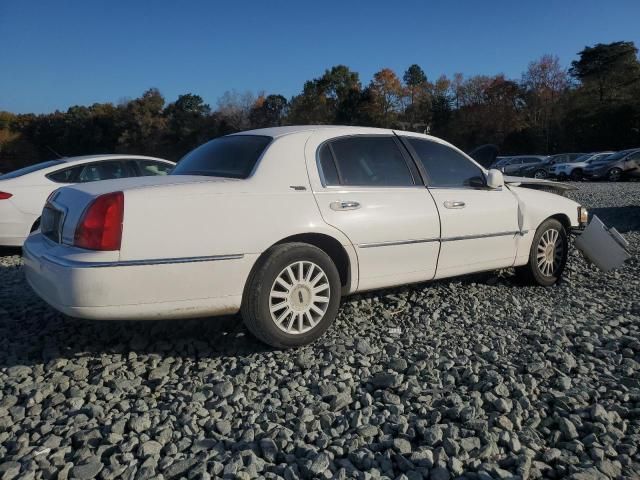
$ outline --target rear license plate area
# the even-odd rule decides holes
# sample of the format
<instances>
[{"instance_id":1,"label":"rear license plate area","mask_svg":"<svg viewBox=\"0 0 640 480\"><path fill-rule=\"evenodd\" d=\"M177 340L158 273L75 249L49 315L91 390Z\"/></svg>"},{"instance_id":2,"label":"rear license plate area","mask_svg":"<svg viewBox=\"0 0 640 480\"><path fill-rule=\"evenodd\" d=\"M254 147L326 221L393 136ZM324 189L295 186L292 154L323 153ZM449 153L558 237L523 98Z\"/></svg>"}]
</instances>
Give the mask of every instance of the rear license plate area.
<instances>
[{"instance_id":1,"label":"rear license plate area","mask_svg":"<svg viewBox=\"0 0 640 480\"><path fill-rule=\"evenodd\" d=\"M63 213L47 204L43 210L40 227L41 233L48 238L58 243L61 243Z\"/></svg>"}]
</instances>

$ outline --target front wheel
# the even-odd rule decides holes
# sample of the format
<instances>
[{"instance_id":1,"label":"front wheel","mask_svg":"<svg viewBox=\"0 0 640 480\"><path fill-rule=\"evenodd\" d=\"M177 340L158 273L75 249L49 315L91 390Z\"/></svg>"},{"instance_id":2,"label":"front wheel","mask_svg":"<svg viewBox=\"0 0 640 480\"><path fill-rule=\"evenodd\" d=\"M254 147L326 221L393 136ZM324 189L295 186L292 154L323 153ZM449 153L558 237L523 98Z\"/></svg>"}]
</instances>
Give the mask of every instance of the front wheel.
<instances>
[{"instance_id":1,"label":"front wheel","mask_svg":"<svg viewBox=\"0 0 640 480\"><path fill-rule=\"evenodd\" d=\"M544 179L547 178L547 173L545 170L541 169L537 170L536 170L534 174L534 178L540 179Z\"/></svg>"},{"instance_id":2,"label":"front wheel","mask_svg":"<svg viewBox=\"0 0 640 480\"><path fill-rule=\"evenodd\" d=\"M576 169L571 172L571 179L575 181L579 181L582 180L583 176L582 171L581 169Z\"/></svg>"},{"instance_id":3,"label":"front wheel","mask_svg":"<svg viewBox=\"0 0 640 480\"><path fill-rule=\"evenodd\" d=\"M516 275L527 284L535 284L543 286L550 286L556 283L560 280L566 264L568 256L568 240L567 233L564 227L558 220L552 219L547 219L538 228L534 237L530 251L529 261L526 265L516 268Z\"/></svg>"},{"instance_id":4,"label":"front wheel","mask_svg":"<svg viewBox=\"0 0 640 480\"><path fill-rule=\"evenodd\" d=\"M618 181L621 179L622 175L622 170L616 167L609 170L607 177L609 181L614 181L612 182Z\"/></svg>"},{"instance_id":5,"label":"front wheel","mask_svg":"<svg viewBox=\"0 0 640 480\"><path fill-rule=\"evenodd\" d=\"M301 346L311 343L321 336L332 324L337 314L341 293L340 277L335 264L325 252L314 246L302 243L289 243L272 247L258 263L251 274L244 292L241 313L247 328L260 340L269 345L279 348L287 348Z\"/></svg>"}]
</instances>

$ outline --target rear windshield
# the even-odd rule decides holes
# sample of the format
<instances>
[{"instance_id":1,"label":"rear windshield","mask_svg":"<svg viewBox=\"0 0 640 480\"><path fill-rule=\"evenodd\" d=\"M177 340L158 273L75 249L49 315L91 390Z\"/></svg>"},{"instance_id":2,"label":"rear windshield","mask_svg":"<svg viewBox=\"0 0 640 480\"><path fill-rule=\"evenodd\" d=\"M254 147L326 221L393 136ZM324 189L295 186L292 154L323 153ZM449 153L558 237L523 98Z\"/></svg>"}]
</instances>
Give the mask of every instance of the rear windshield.
<instances>
[{"instance_id":1,"label":"rear windshield","mask_svg":"<svg viewBox=\"0 0 640 480\"><path fill-rule=\"evenodd\" d=\"M65 163L61 160L52 160L32 165L1 175L0 176L0 180L10 179L20 177L27 174L50 167Z\"/></svg>"},{"instance_id":2,"label":"rear windshield","mask_svg":"<svg viewBox=\"0 0 640 480\"><path fill-rule=\"evenodd\" d=\"M273 137L252 135L233 135L218 138L200 146L183 157L171 173L171 175L197 175L246 179L253 170L258 160Z\"/></svg>"}]
</instances>

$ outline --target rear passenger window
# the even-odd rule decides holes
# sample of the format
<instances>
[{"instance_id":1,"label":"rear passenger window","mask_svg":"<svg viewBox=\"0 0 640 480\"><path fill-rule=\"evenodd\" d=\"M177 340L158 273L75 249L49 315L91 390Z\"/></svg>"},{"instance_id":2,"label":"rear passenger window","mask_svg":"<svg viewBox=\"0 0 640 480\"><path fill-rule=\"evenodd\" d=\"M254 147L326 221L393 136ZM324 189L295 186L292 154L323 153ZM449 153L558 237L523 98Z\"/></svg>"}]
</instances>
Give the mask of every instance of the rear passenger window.
<instances>
[{"instance_id":1,"label":"rear passenger window","mask_svg":"<svg viewBox=\"0 0 640 480\"><path fill-rule=\"evenodd\" d=\"M414 138L405 137L408 142L412 146L425 169L429 179L429 186L434 187L464 187L471 186L477 182L484 182L484 176L480 168L460 153L453 149L447 146L436 142Z\"/></svg>"},{"instance_id":2,"label":"rear passenger window","mask_svg":"<svg viewBox=\"0 0 640 480\"><path fill-rule=\"evenodd\" d=\"M320 167L322 173L323 179L323 183L326 185L339 185L340 183L335 164L329 145L325 143L320 149L319 153L319 157Z\"/></svg>"},{"instance_id":3,"label":"rear passenger window","mask_svg":"<svg viewBox=\"0 0 640 480\"><path fill-rule=\"evenodd\" d=\"M390 137L366 137L348 137L334 140L322 147L319 153L319 162L326 185L369 186L394 187L415 185L414 178L395 140ZM331 154L333 154L333 162L331 162Z\"/></svg>"},{"instance_id":4,"label":"rear passenger window","mask_svg":"<svg viewBox=\"0 0 640 480\"><path fill-rule=\"evenodd\" d=\"M77 166L79 167L69 168L53 172L47 175L47 178L55 182L60 183L76 183L79 175L83 168L83 166Z\"/></svg>"}]
</instances>

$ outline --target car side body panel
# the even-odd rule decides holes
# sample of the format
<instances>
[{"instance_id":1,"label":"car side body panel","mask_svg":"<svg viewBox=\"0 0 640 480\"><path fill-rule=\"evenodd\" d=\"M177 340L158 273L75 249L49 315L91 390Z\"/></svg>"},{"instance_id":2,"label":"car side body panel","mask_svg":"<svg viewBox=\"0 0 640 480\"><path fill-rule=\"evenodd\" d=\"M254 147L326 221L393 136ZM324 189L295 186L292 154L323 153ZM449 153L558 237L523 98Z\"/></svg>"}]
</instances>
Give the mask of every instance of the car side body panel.
<instances>
[{"instance_id":1,"label":"car side body panel","mask_svg":"<svg viewBox=\"0 0 640 480\"><path fill-rule=\"evenodd\" d=\"M358 259L358 283L357 290L361 291L413 282L430 280L434 278L439 250L440 223L437 209L431 196L423 185L387 188L350 186L324 186L319 173L316 154L319 148L325 141L336 138L335 132L322 130L313 134L306 143L305 154L310 183L323 221L344 233L356 250ZM335 203L354 202L358 205L353 209L335 209ZM355 130L349 135L372 135L369 129ZM394 132L378 129L373 134L394 137Z\"/></svg>"}]
</instances>

